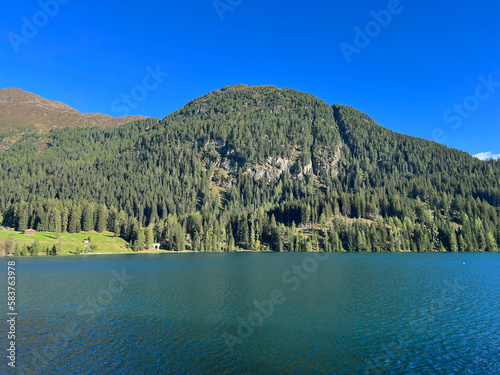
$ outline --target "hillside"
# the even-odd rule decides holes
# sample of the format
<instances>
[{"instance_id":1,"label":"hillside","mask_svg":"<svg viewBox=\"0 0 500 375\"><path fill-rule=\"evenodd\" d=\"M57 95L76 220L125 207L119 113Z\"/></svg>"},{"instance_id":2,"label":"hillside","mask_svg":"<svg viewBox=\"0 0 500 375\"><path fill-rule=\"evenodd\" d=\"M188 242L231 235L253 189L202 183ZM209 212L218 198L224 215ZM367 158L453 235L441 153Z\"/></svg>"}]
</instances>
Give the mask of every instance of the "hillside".
<instances>
[{"instance_id":1,"label":"hillside","mask_svg":"<svg viewBox=\"0 0 500 375\"><path fill-rule=\"evenodd\" d=\"M153 241L161 241L167 249L206 251L230 250L236 248L293 251L321 250L338 251L497 251L500 238L498 217L500 210L500 161L483 162L463 152L429 141L395 133L377 124L368 116L350 107L339 105L331 106L310 94L268 86L253 87L238 85L217 90L195 100L161 120L147 119L112 128L53 129L48 133L35 133L21 139L8 150L0 153L0 208L4 224L20 230L29 226L42 231L112 231L129 241L137 251Z\"/></svg>"},{"instance_id":2,"label":"hillside","mask_svg":"<svg viewBox=\"0 0 500 375\"><path fill-rule=\"evenodd\" d=\"M20 138L18 136L28 130L35 130L39 132L44 132L53 129L68 127L72 128L85 127L110 127L122 125L129 122L144 118L143 116L130 116L118 118L103 114L93 113L81 113L75 109L65 104L55 101L45 99L37 95L15 88L0 89L0 141L8 142L9 146L14 141ZM0 145L0 147L6 148L6 144Z\"/></svg>"},{"instance_id":3,"label":"hillside","mask_svg":"<svg viewBox=\"0 0 500 375\"><path fill-rule=\"evenodd\" d=\"M25 235L20 232L8 231L0 231L0 243L4 244L0 248L0 254L3 255L2 251L5 246L9 247L13 247L17 244L20 254L25 255L29 253L27 248L30 248L32 254L42 253L44 256L49 252L52 256L54 244L56 247L56 251L57 255L85 254L102 253L126 253L131 251L124 240L120 238L114 237L112 233L106 232L101 233L91 232L71 233L57 234L49 232L39 232L35 235ZM89 237L91 241L86 243ZM37 245L33 246L36 241Z\"/></svg>"}]
</instances>

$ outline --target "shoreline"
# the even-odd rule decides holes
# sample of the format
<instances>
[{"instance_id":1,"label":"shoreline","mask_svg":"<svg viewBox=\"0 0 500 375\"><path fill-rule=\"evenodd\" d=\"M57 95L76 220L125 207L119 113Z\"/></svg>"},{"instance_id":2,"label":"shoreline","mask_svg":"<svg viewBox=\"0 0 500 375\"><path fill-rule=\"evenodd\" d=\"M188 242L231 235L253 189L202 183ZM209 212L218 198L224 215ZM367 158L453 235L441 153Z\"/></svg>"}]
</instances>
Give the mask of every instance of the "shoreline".
<instances>
[{"instance_id":1,"label":"shoreline","mask_svg":"<svg viewBox=\"0 0 500 375\"><path fill-rule=\"evenodd\" d=\"M151 251L129 252L111 252L78 254L66 254L54 256L41 255L31 256L16 256L11 254L5 255L0 255L0 258L33 258L31 257L40 258L48 257L53 258L66 257L112 255L142 255L149 254L153 255L164 254L201 254L220 253L218 254L227 253L281 253L279 252L268 251L246 250L229 251L209 252L198 252L189 250L179 251ZM420 254L418 253L427 254L468 254L485 253L500 254L500 252L474 251L475 252L422 252L402 251L392 252L388 251L374 252L335 252L313 251L308 252L280 252L283 253L294 253L313 254L317 253L334 254L409 254Z\"/></svg>"},{"instance_id":2,"label":"shoreline","mask_svg":"<svg viewBox=\"0 0 500 375\"><path fill-rule=\"evenodd\" d=\"M208 252L199 252L190 250L176 251L171 250L157 251L152 251L144 250L146 251L132 252L95 252L91 253L71 254L65 254L54 256L48 256L44 254L27 256L17 256L17 258L44 257L73 257L88 256L111 255L133 255L156 254L186 254L193 253L191 254L202 253L276 253L272 251L245 250L228 251ZM5 257L16 257L15 255L10 254L6 255L1 255L0 258ZM315 253L314 251L309 253Z\"/></svg>"}]
</instances>

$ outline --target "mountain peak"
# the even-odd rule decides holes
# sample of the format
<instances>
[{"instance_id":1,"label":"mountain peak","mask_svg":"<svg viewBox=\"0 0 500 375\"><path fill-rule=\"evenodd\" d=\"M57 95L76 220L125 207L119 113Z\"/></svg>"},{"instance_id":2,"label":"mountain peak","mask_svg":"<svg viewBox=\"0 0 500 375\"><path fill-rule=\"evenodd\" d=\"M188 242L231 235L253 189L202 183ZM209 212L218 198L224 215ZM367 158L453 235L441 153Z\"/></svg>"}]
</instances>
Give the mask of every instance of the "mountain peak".
<instances>
[{"instance_id":1,"label":"mountain peak","mask_svg":"<svg viewBox=\"0 0 500 375\"><path fill-rule=\"evenodd\" d=\"M29 104L39 106L43 106L56 109L67 111L73 111L77 112L75 109L63 103L55 101L45 99L40 96L24 90L17 88L6 88L4 89L0 89L0 102L9 103L18 103Z\"/></svg>"},{"instance_id":2,"label":"mountain peak","mask_svg":"<svg viewBox=\"0 0 500 375\"><path fill-rule=\"evenodd\" d=\"M146 117L142 116L113 117L108 115L95 113L89 113L83 114L66 104L53 100L49 100L30 92L17 88L5 88L0 90L0 133L18 130L35 129L43 131L49 130L54 128L69 127L90 127L94 126L105 127L117 126Z\"/></svg>"},{"instance_id":3,"label":"mountain peak","mask_svg":"<svg viewBox=\"0 0 500 375\"><path fill-rule=\"evenodd\" d=\"M236 84L234 85L230 85L214 91L215 92L236 91L258 91L262 90L271 91L280 91L284 89L271 85L254 85L240 84Z\"/></svg>"}]
</instances>

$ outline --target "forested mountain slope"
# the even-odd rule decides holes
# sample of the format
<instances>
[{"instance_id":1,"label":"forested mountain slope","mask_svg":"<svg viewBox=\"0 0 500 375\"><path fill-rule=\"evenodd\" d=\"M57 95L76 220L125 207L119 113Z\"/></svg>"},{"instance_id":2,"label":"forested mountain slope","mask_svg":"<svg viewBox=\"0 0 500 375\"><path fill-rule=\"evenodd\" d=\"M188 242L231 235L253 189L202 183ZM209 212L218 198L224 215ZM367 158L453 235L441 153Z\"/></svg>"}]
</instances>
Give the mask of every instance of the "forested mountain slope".
<instances>
[{"instance_id":1,"label":"forested mountain slope","mask_svg":"<svg viewBox=\"0 0 500 375\"><path fill-rule=\"evenodd\" d=\"M484 199L494 206L500 205L500 162L496 161L484 162L466 153L429 141L396 133L378 125L366 115L350 107L334 105L335 117L343 135L343 139L347 146L343 158L350 167L345 173L343 182L357 190L369 187L389 186L394 187L400 186L413 198L438 192ZM358 176L357 170L362 170L364 182Z\"/></svg>"},{"instance_id":2,"label":"forested mountain slope","mask_svg":"<svg viewBox=\"0 0 500 375\"><path fill-rule=\"evenodd\" d=\"M325 250L330 251L418 251L445 250L456 251L497 250L500 237L498 218L500 202L500 161L483 162L467 154L429 141L395 133L376 124L367 116L352 108L338 105L331 106L309 94L269 86L253 87L237 85L212 92L191 102L162 120L147 119L113 128L55 129L46 134L31 134L0 154L0 209L4 224L21 229L28 227L50 231L111 230L129 240L137 251L154 240L164 242L167 248L203 251L231 250L235 247L287 251Z\"/></svg>"}]
</instances>

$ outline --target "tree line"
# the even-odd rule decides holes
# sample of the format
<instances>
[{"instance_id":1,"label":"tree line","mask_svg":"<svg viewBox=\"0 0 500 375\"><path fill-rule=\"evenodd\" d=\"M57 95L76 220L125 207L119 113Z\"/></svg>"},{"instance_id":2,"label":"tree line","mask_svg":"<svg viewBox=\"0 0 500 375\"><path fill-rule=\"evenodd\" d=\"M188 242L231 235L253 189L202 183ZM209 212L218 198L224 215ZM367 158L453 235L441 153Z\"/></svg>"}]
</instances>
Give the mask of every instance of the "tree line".
<instances>
[{"instance_id":1,"label":"tree line","mask_svg":"<svg viewBox=\"0 0 500 375\"><path fill-rule=\"evenodd\" d=\"M52 232L109 231L127 240L135 251L160 241L167 250L224 251L239 249L286 251L496 251L500 242L498 217L500 208L500 161L479 161L465 153L428 141L392 132L376 124L371 118L352 108L338 105L330 106L309 94L267 86L256 88L237 86L217 91L195 100L162 120L148 119L109 129L56 129L46 134L31 135L0 154L0 217L4 225L21 230L28 228Z\"/></svg>"}]
</instances>

